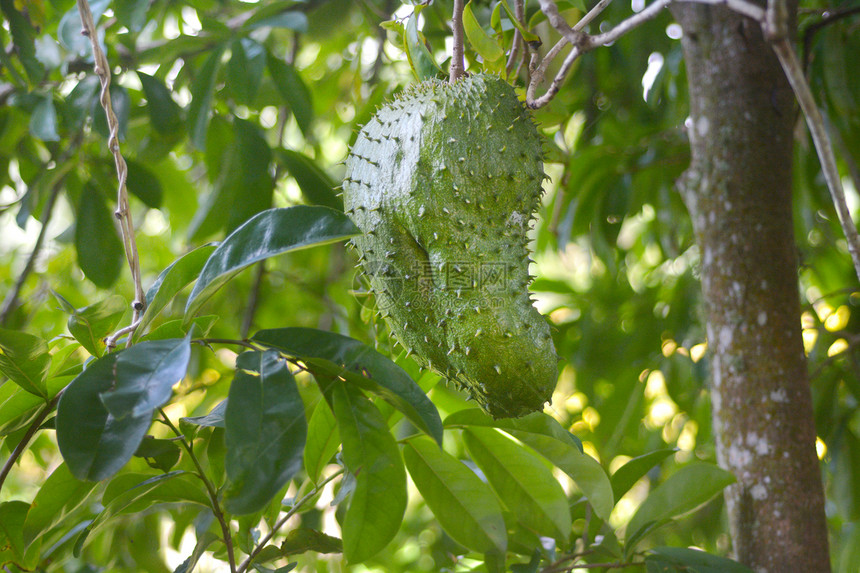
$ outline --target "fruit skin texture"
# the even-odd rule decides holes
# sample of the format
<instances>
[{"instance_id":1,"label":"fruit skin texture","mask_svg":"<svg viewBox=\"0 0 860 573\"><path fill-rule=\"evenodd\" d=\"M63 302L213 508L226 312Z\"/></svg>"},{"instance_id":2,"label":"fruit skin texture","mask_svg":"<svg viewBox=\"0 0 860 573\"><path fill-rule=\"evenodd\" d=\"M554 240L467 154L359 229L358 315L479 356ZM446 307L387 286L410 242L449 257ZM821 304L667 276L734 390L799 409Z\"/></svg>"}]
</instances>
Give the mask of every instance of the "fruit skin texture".
<instances>
[{"instance_id":1,"label":"fruit skin texture","mask_svg":"<svg viewBox=\"0 0 860 573\"><path fill-rule=\"evenodd\" d=\"M540 409L550 399L557 382L557 357L546 321L533 306L529 294L527 233L542 193L543 173L541 139L528 113L509 84L494 76L477 74L450 84L433 79L416 85L385 106L362 128L348 157L343 192L346 212L364 233L352 240L379 307L399 342L424 365L440 373L468 392L493 417L518 417Z\"/></svg>"}]
</instances>

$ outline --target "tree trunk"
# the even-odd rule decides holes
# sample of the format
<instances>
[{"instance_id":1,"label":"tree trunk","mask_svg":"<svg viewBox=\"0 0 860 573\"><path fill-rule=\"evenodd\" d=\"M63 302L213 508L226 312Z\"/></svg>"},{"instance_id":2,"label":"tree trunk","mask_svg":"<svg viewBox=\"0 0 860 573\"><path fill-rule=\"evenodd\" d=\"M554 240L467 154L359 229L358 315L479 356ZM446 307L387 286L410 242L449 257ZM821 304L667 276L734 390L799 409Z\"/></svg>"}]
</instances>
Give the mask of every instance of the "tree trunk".
<instances>
[{"instance_id":1,"label":"tree trunk","mask_svg":"<svg viewBox=\"0 0 860 573\"><path fill-rule=\"evenodd\" d=\"M757 24L717 6L677 5L673 12L684 30L683 46L690 91L691 111L688 127L693 161L679 186L693 220L702 259L701 279L705 303L711 370L713 419L719 463L737 476L738 482L727 490L726 497L735 558L759 572L830 572L822 483L817 455L810 389L800 330L797 266L791 207L792 131L795 115L793 94Z\"/></svg>"}]
</instances>

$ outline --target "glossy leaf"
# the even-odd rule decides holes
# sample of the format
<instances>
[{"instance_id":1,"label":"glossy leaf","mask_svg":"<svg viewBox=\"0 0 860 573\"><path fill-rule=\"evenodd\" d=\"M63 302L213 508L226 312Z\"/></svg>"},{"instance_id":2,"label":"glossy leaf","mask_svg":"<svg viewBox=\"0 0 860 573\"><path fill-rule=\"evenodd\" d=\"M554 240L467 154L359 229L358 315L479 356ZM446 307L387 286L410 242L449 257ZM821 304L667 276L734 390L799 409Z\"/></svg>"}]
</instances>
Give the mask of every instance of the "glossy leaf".
<instances>
[{"instance_id":1,"label":"glossy leaf","mask_svg":"<svg viewBox=\"0 0 860 573\"><path fill-rule=\"evenodd\" d=\"M215 245L204 245L187 253L172 263L160 273L146 294L146 307L136 334L144 332L147 327L179 292L198 277L209 257L215 249Z\"/></svg>"},{"instance_id":2,"label":"glossy leaf","mask_svg":"<svg viewBox=\"0 0 860 573\"><path fill-rule=\"evenodd\" d=\"M51 365L51 356L48 351L48 347L44 340L36 336L24 332L0 328L0 372L28 392L37 396L47 399L46 379Z\"/></svg>"},{"instance_id":3,"label":"glossy leaf","mask_svg":"<svg viewBox=\"0 0 860 573\"><path fill-rule=\"evenodd\" d=\"M112 295L89 306L78 309L74 309L67 322L67 327L74 338L92 355L99 356L104 352L104 338L109 335L118 324L128 307L124 298L118 295Z\"/></svg>"},{"instance_id":4,"label":"glossy leaf","mask_svg":"<svg viewBox=\"0 0 860 573\"><path fill-rule=\"evenodd\" d=\"M230 388L225 414L226 464L228 483L224 497L225 509L235 514L253 513L263 508L272 498L300 469L307 430L303 403L294 380L284 360L275 351L242 353L237 360L236 374Z\"/></svg>"},{"instance_id":5,"label":"glossy leaf","mask_svg":"<svg viewBox=\"0 0 860 573\"><path fill-rule=\"evenodd\" d=\"M712 464L694 463L680 469L650 493L631 519L627 527L627 539L637 539L646 528L692 511L718 494L727 486L737 481L732 474Z\"/></svg>"},{"instance_id":6,"label":"glossy leaf","mask_svg":"<svg viewBox=\"0 0 860 573\"><path fill-rule=\"evenodd\" d=\"M571 529L571 518L566 496L561 486L543 462L521 446L490 428L471 427L463 431L464 441L472 459L481 469L495 492L523 527L541 536L552 537L565 544Z\"/></svg>"},{"instance_id":7,"label":"glossy leaf","mask_svg":"<svg viewBox=\"0 0 860 573\"><path fill-rule=\"evenodd\" d=\"M647 573L752 573L752 569L736 561L707 553L703 551L682 547L656 547L651 549L645 559Z\"/></svg>"},{"instance_id":8,"label":"glossy leaf","mask_svg":"<svg viewBox=\"0 0 860 573\"><path fill-rule=\"evenodd\" d=\"M216 81L221 62L221 58L225 49L225 44L221 44L212 49L206 61L195 78L191 88L192 99L188 111L188 129L191 141L197 149L203 149L205 145Z\"/></svg>"},{"instance_id":9,"label":"glossy leaf","mask_svg":"<svg viewBox=\"0 0 860 573\"><path fill-rule=\"evenodd\" d=\"M301 190L307 202L316 205L321 205L343 211L343 201L334 192L334 181L308 157L298 152L286 149L278 149L279 159L286 169L293 177Z\"/></svg>"},{"instance_id":10,"label":"glossy leaf","mask_svg":"<svg viewBox=\"0 0 860 573\"><path fill-rule=\"evenodd\" d=\"M344 214L325 207L311 206L297 206L288 208L271 209L258 214L240 227L225 239L210 256L201 272L200 276L189 297L186 307L186 319L190 318L214 292L244 268L258 261L286 252L339 241L357 233L357 228Z\"/></svg>"},{"instance_id":11,"label":"glossy leaf","mask_svg":"<svg viewBox=\"0 0 860 573\"><path fill-rule=\"evenodd\" d=\"M181 422L196 425L210 427L216 427L225 428L225 423L224 416L226 411L227 401L226 399L217 404L207 415L196 417L187 417L179 419Z\"/></svg>"},{"instance_id":12,"label":"glossy leaf","mask_svg":"<svg viewBox=\"0 0 860 573\"><path fill-rule=\"evenodd\" d=\"M304 460L304 467L309 479L313 482L317 482L324 467L332 458L339 448L341 443L335 419L327 403L321 402L315 407L308 423L308 434L303 456Z\"/></svg>"},{"instance_id":13,"label":"glossy leaf","mask_svg":"<svg viewBox=\"0 0 860 573\"><path fill-rule=\"evenodd\" d=\"M503 7L507 13L510 21L515 28L520 31L522 37L525 42L540 42L540 37L528 30L522 23L518 21L507 0L502 0L499 4L499 6Z\"/></svg>"},{"instance_id":14,"label":"glossy leaf","mask_svg":"<svg viewBox=\"0 0 860 573\"><path fill-rule=\"evenodd\" d=\"M310 134L310 129L314 116L311 94L295 67L269 52L267 56L268 69L273 82L278 91L289 106L301 131L307 138Z\"/></svg>"},{"instance_id":15,"label":"glossy leaf","mask_svg":"<svg viewBox=\"0 0 860 573\"><path fill-rule=\"evenodd\" d=\"M613 493L616 500L620 499L624 494L628 492L633 485L657 464L677 451L677 449L661 449L637 457L630 460L613 473L610 480L612 485Z\"/></svg>"},{"instance_id":16,"label":"glossy leaf","mask_svg":"<svg viewBox=\"0 0 860 573\"><path fill-rule=\"evenodd\" d=\"M187 363L189 349L187 340L145 342L95 360L71 382L59 402L56 420L57 438L61 452L72 474L77 478L98 481L114 474L127 463L139 446L152 420L152 409L159 406L170 397L170 387L177 382ZM152 376L155 371L169 377L165 379ZM106 407L106 402L119 417L112 415Z\"/></svg>"},{"instance_id":17,"label":"glossy leaf","mask_svg":"<svg viewBox=\"0 0 860 573\"><path fill-rule=\"evenodd\" d=\"M173 99L168 89L159 79L141 72L137 71L147 102L147 109L151 124L155 130L165 135L174 133L182 127L181 108Z\"/></svg>"},{"instance_id":18,"label":"glossy leaf","mask_svg":"<svg viewBox=\"0 0 860 573\"><path fill-rule=\"evenodd\" d=\"M293 327L260 331L251 338L256 342L271 347L301 360L315 376L332 379L340 377L361 388L375 393L399 410L414 424L441 444L442 438L442 426L437 409L417 384L399 367L386 357L358 341L348 337L330 332L305 328Z\"/></svg>"},{"instance_id":19,"label":"glossy leaf","mask_svg":"<svg viewBox=\"0 0 860 573\"><path fill-rule=\"evenodd\" d=\"M597 515L603 519L608 519L615 501L609 479L605 471L597 461L582 452L580 441L551 417L543 413L534 413L518 419L503 419L495 420L479 409L467 409L454 413L445 420L445 427L468 426L496 427L502 429L532 448L553 463L572 478L591 505Z\"/></svg>"},{"instance_id":20,"label":"glossy leaf","mask_svg":"<svg viewBox=\"0 0 860 573\"><path fill-rule=\"evenodd\" d=\"M464 6L463 17L463 23L464 31L470 43L475 50L483 59L485 63L492 63L502 58L504 52L498 42L485 31L475 17L472 11L472 2L471 1Z\"/></svg>"},{"instance_id":21,"label":"glossy leaf","mask_svg":"<svg viewBox=\"0 0 860 573\"><path fill-rule=\"evenodd\" d=\"M29 544L50 529L61 522L72 512L83 504L97 487L96 483L79 480L72 475L66 464L60 464L42 484L32 503L23 526L24 541Z\"/></svg>"},{"instance_id":22,"label":"glossy leaf","mask_svg":"<svg viewBox=\"0 0 860 573\"><path fill-rule=\"evenodd\" d=\"M349 563L359 563L373 556L392 540L400 527L407 503L406 474L399 450L385 420L377 408L360 391L337 380L331 387L333 409L343 441L343 461L357 481L342 526L344 554Z\"/></svg>"},{"instance_id":23,"label":"glossy leaf","mask_svg":"<svg viewBox=\"0 0 860 573\"><path fill-rule=\"evenodd\" d=\"M83 189L77 211L75 231L75 244L78 256L78 263L87 278L100 288L109 288L119 276L123 262L123 247L114 223L115 219L108 208L103 195L91 184L86 184Z\"/></svg>"},{"instance_id":24,"label":"glossy leaf","mask_svg":"<svg viewBox=\"0 0 860 573\"><path fill-rule=\"evenodd\" d=\"M468 548L483 553L495 550L503 553L507 545L507 534L501 508L489 487L470 469L461 462L443 450L434 442L426 438L415 437L404 444L404 460L413 482L443 528L454 540Z\"/></svg>"},{"instance_id":25,"label":"glossy leaf","mask_svg":"<svg viewBox=\"0 0 860 573\"><path fill-rule=\"evenodd\" d=\"M416 6L413 15L409 17L403 36L404 46L411 68L419 82L436 77L442 78L446 75L439 66L430 51L427 47L425 39L417 27L417 22L420 11L419 6Z\"/></svg>"},{"instance_id":26,"label":"glossy leaf","mask_svg":"<svg viewBox=\"0 0 860 573\"><path fill-rule=\"evenodd\" d=\"M165 339L167 340L145 341L117 353L115 378L110 389L99 394L101 400L112 417L118 420L128 417L134 418L151 416L154 410L168 401L172 394L172 387L184 378L190 358L190 341L186 339Z\"/></svg>"}]
</instances>

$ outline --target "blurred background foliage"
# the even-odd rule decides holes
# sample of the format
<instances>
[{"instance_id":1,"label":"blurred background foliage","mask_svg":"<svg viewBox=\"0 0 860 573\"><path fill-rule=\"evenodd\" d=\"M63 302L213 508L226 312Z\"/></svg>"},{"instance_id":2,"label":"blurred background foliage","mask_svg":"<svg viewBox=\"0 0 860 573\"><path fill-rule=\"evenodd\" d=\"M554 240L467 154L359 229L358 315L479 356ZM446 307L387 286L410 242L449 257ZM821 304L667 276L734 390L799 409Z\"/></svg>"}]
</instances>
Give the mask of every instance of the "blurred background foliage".
<instances>
[{"instance_id":1,"label":"blurred background foliage","mask_svg":"<svg viewBox=\"0 0 860 573\"><path fill-rule=\"evenodd\" d=\"M707 382L708 354L700 310L699 257L688 215L673 185L689 161L685 127L688 105L678 28L667 12L616 43L581 58L557 98L534 115L546 139L546 195L534 237L537 305L552 321L562 374L549 413L574 432L610 473L632 458L663 448L677 448L618 503L611 523L624 524L651 488L690 460L714 461ZM253 214L270 207L300 204L340 205L336 191L348 145L384 98L414 81L398 26L379 27L382 21L404 21L415 7L390 0L326 0L251 2L232 0L93 0L92 5L114 73L111 93L120 124L145 289L177 256L226 235ZM90 53L72 0L0 0L4 19L0 32L0 287L6 301L1 327L28 331L49 341L53 353L75 352L67 332L69 312L112 297L113 324L127 324L133 291L113 219L116 179ZM817 160L802 126L797 129L794 202L803 314L800 319L809 360L835 571L856 571L860 565L860 293ZM417 368L394 347L354 271L355 256L340 244L283 255L240 274L207 303L202 314L216 315L209 337L240 339L256 329L303 325L351 335L393 357L419 380ZM860 135L858 2L801 0L798 42L816 95L829 120L852 208L856 215ZM92 537L79 559L68 556L67 539L55 539L59 558L51 571L87 571L85 563L111 563L110 571L171 571L183 560L198 513L186 504L160 504L141 514L122 515ZM457 548L414 494L395 543L355 571L454 571ZM172 417L204 415L226 396L235 353L194 347L190 372L167 409ZM720 498L656 534L655 544L694 546L725 555L729 545ZM60 460L52 432L40 432L0 492L0 501L31 499ZM451 1L436 0L422 10L419 26L438 63L449 57ZM0 384L0 432L4 459L15 447L33 415L4 416L17 386ZM443 416L466 406L461 394L439 383L430 394ZM341 568L339 556L309 553L299 557L300 570L335 571ZM614 23L643 7L643 0L616 0L602 19ZM526 16L548 47L557 39L530 2ZM496 1L471 4L476 18L490 31ZM303 525L321 528L333 511L325 505L302 516ZM155 320L156 327L182 315L181 296ZM579 2L558 2L571 23L581 14ZM476 52L467 48L467 69L481 69ZM306 376L298 379L306 398L317 392ZM148 469L137 457L124 472ZM587 527L585 513L573 522L575 532ZM457 439L448 451L463 450Z\"/></svg>"}]
</instances>

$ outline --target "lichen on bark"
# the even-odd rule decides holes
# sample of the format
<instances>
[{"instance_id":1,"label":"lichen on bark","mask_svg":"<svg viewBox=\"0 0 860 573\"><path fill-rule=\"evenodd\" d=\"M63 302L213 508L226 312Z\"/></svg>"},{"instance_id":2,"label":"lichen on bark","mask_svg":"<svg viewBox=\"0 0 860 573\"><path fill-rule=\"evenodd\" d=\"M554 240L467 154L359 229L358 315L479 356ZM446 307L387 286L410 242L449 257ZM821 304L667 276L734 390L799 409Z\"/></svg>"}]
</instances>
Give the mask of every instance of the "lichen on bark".
<instances>
[{"instance_id":1,"label":"lichen on bark","mask_svg":"<svg viewBox=\"0 0 860 573\"><path fill-rule=\"evenodd\" d=\"M735 557L760 572L805 571L830 571L822 486L816 453L810 390L801 337L796 254L791 209L792 131L795 114L792 92L757 24L720 7L678 4L672 10L684 30L683 44L691 101L688 129L692 154L691 166L678 184L693 221L702 257L701 273L710 356L712 409L719 463L737 476L738 482L727 490L726 498Z\"/></svg>"}]
</instances>

